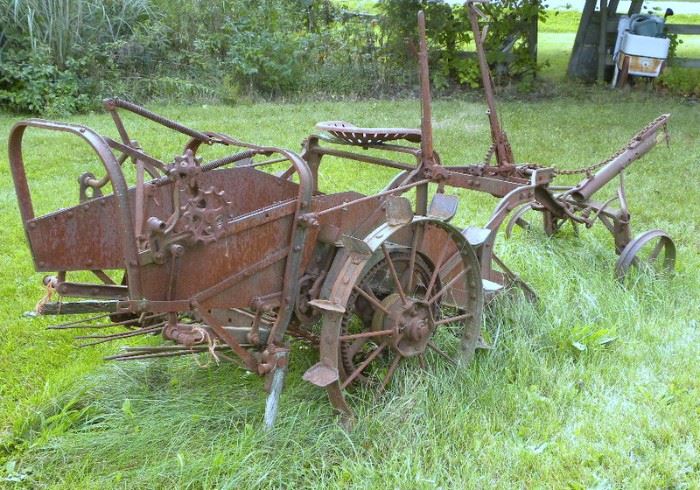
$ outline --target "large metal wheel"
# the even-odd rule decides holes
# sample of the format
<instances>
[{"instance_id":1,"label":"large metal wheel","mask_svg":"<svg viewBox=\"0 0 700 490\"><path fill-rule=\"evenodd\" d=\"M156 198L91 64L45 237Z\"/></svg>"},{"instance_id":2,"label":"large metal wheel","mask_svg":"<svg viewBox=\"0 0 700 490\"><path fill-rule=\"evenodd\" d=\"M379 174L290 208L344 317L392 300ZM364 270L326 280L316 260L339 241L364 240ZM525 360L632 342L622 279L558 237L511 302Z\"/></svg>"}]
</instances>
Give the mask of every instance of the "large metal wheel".
<instances>
[{"instance_id":1,"label":"large metal wheel","mask_svg":"<svg viewBox=\"0 0 700 490\"><path fill-rule=\"evenodd\" d=\"M620 254L615 267L615 276L621 282L628 279L632 270L636 269L642 273L656 276L674 271L676 256L676 247L670 236L663 231L656 229L642 233L626 245Z\"/></svg>"},{"instance_id":2,"label":"large metal wheel","mask_svg":"<svg viewBox=\"0 0 700 490\"><path fill-rule=\"evenodd\" d=\"M340 273L330 292L330 298L336 310L324 312L321 360L337 366L338 379L326 385L332 405L346 415L353 414L346 396L360 386L379 395L385 390L400 367L428 369L433 366L456 366L472 358L479 338L483 300L479 263L471 247L457 229L439 220L420 217L404 225L394 226L384 225L368 236L366 254L360 259L359 254L349 254L338 269Z\"/></svg>"}]
</instances>

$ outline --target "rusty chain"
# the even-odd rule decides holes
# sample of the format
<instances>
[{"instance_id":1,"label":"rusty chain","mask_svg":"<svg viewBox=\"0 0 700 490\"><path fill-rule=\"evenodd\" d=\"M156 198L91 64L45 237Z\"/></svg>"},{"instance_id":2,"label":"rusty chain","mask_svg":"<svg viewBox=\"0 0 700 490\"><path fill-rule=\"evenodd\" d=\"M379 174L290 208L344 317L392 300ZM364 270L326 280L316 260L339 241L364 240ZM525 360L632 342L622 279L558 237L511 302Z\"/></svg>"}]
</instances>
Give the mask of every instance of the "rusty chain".
<instances>
[{"instance_id":1,"label":"rusty chain","mask_svg":"<svg viewBox=\"0 0 700 490\"><path fill-rule=\"evenodd\" d=\"M590 177L593 172L606 165L632 147L636 142L640 141L642 137L647 131L651 129L667 116L661 115L652 121L634 135L627 144L605 160L599 162L585 167L581 167L573 169L564 169L553 166L546 166L554 169L554 175L572 175L585 174ZM483 161L483 165L488 165L492 157L496 146L492 144L487 151ZM663 124L663 128L665 139L668 144L669 138L667 124ZM538 164L528 164L525 166L537 168L544 168L545 166Z\"/></svg>"},{"instance_id":2,"label":"rusty chain","mask_svg":"<svg viewBox=\"0 0 700 490\"><path fill-rule=\"evenodd\" d=\"M492 143L487 150L487 151L483 159L483 164L485 165L489 165L494 153L496 148L495 144Z\"/></svg>"}]
</instances>

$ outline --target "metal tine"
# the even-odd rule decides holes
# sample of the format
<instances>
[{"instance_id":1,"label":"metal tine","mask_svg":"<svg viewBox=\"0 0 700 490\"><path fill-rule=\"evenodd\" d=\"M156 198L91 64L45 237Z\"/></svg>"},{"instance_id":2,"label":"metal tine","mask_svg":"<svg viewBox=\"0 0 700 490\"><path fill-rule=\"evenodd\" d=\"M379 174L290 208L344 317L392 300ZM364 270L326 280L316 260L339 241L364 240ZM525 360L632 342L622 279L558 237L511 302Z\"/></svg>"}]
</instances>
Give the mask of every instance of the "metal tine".
<instances>
[{"instance_id":1,"label":"metal tine","mask_svg":"<svg viewBox=\"0 0 700 490\"><path fill-rule=\"evenodd\" d=\"M152 352L142 354L128 355L117 355L105 357L104 360L109 361L123 361L144 359L164 357L169 357L187 355L197 354L206 351L200 350L184 350L180 351Z\"/></svg>"},{"instance_id":2,"label":"metal tine","mask_svg":"<svg viewBox=\"0 0 700 490\"><path fill-rule=\"evenodd\" d=\"M84 335L74 337L77 339L99 339L112 338L127 337L133 335L137 335L141 332L154 329L161 328L167 322L160 322L160 323L145 327L135 330L127 332L123 332L114 334L98 335Z\"/></svg>"},{"instance_id":3,"label":"metal tine","mask_svg":"<svg viewBox=\"0 0 700 490\"><path fill-rule=\"evenodd\" d=\"M47 329L66 329L89 328L104 328L115 327L124 325L128 325L130 323L139 322L165 316L162 314L157 314L142 318L132 319L116 322L109 324L87 325L68 324L56 325L48 326Z\"/></svg>"},{"instance_id":4,"label":"metal tine","mask_svg":"<svg viewBox=\"0 0 700 490\"><path fill-rule=\"evenodd\" d=\"M155 347L180 347L182 348L163 350L157 349L128 352L105 357L102 359L107 360L123 360L142 359L160 357L164 357L194 354L209 352L211 349L206 345L201 345L188 348L182 346L152 346ZM230 350L230 347L226 345L216 345L213 350L219 351ZM147 349L147 347L142 348Z\"/></svg>"},{"instance_id":5,"label":"metal tine","mask_svg":"<svg viewBox=\"0 0 700 490\"><path fill-rule=\"evenodd\" d=\"M76 337L85 339L94 338L101 339L94 342L79 345L78 347L86 347L95 345L103 343L114 340L152 333L162 330L164 323L160 324L146 328L120 334L116 334L108 336L88 336Z\"/></svg>"},{"instance_id":6,"label":"metal tine","mask_svg":"<svg viewBox=\"0 0 700 490\"><path fill-rule=\"evenodd\" d=\"M188 347L181 345L167 345L145 346L126 346L122 347L123 351L135 353L147 351L152 352L163 351L194 350L201 350L203 351L212 349L217 350L226 350L231 348L226 345L209 346L208 344L199 344Z\"/></svg>"},{"instance_id":7,"label":"metal tine","mask_svg":"<svg viewBox=\"0 0 700 490\"><path fill-rule=\"evenodd\" d=\"M47 327L47 329L54 329L67 328L68 326L75 325L88 322L107 317L114 313L105 313L90 318L73 321L58 325L52 325Z\"/></svg>"}]
</instances>

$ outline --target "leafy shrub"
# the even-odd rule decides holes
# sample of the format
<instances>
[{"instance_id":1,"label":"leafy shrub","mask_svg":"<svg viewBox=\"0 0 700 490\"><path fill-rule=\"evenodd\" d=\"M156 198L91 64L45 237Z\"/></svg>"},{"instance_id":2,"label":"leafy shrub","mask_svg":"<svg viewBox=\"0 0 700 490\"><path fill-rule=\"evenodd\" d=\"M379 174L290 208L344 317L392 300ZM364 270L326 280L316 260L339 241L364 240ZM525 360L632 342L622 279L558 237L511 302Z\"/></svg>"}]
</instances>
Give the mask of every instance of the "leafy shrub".
<instances>
[{"instance_id":1,"label":"leafy shrub","mask_svg":"<svg viewBox=\"0 0 700 490\"><path fill-rule=\"evenodd\" d=\"M25 56L24 54L14 57L7 57L0 65L0 105L19 112L45 113L55 115L63 115L84 110L89 106L89 99L85 94L80 94L78 80L72 69L62 70L52 64L47 52L43 50L38 50Z\"/></svg>"},{"instance_id":2,"label":"leafy shrub","mask_svg":"<svg viewBox=\"0 0 700 490\"><path fill-rule=\"evenodd\" d=\"M686 97L700 97L700 71L692 68L674 67L667 67L658 79L658 84L665 90L671 93L680 95Z\"/></svg>"},{"instance_id":3,"label":"leafy shrub","mask_svg":"<svg viewBox=\"0 0 700 490\"><path fill-rule=\"evenodd\" d=\"M414 89L417 79L416 12L421 8L426 9L434 84L438 87L479 86L479 72L475 59L464 56L469 40L469 25L465 10L439 1L415 0L386 0L381 3L382 16L353 13L331 0L222 0L215 2L183 0L0 0L0 108L37 113L70 113L98 106L102 98L116 95L140 101L179 99L235 102L252 96L275 97L303 94L314 96L394 96ZM535 69L521 35L528 19L541 14L538 5L519 0L506 0L499 7L488 7L496 17L486 41L490 61L500 79L509 80ZM512 45L513 60L497 52L506 40Z\"/></svg>"},{"instance_id":4,"label":"leafy shrub","mask_svg":"<svg viewBox=\"0 0 700 490\"><path fill-rule=\"evenodd\" d=\"M380 0L379 5L383 13L383 28L387 34L387 43L397 62L406 63L417 56L416 15L419 10L425 10L428 40L431 62L435 68L432 72L433 83L439 86L447 86L450 82L477 88L481 83L477 60L467 52L472 36L467 9L461 5L450 5L442 1L416 0ZM479 5L490 19L485 45L488 61L492 69L496 82L504 82L537 72L537 64L531 56L528 41L528 33L532 23L546 16L542 3L525 0L504 0L497 3Z\"/></svg>"}]
</instances>

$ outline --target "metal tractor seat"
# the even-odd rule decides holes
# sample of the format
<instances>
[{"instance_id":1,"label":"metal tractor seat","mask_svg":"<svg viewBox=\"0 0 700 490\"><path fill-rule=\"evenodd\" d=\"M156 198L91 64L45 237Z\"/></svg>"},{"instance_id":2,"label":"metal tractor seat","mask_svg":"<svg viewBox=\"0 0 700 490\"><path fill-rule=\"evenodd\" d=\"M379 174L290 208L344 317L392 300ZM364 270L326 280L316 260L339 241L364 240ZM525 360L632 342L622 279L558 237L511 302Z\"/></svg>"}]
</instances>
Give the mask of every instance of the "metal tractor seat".
<instances>
[{"instance_id":1,"label":"metal tractor seat","mask_svg":"<svg viewBox=\"0 0 700 490\"><path fill-rule=\"evenodd\" d=\"M315 124L317 129L328 133L334 137L348 144L363 146L381 144L389 141L404 140L414 143L419 143L421 140L421 131L417 129L397 128L366 128L358 127L350 123L339 121L328 121Z\"/></svg>"}]
</instances>

